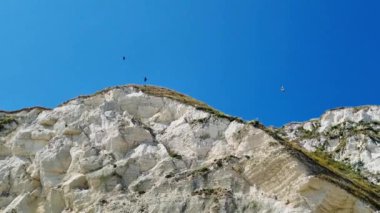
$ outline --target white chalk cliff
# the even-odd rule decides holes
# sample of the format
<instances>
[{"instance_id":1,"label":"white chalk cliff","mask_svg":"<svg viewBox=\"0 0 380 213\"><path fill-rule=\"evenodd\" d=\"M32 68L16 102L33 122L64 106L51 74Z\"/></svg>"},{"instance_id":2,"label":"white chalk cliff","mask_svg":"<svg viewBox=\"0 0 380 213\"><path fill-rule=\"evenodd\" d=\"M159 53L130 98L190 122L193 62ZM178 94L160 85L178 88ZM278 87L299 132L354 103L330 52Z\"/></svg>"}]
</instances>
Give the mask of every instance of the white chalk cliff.
<instances>
[{"instance_id":1,"label":"white chalk cliff","mask_svg":"<svg viewBox=\"0 0 380 213\"><path fill-rule=\"evenodd\" d=\"M90 96L82 96L69 101L53 109L32 108L11 112L0 112L0 212L176 212L374 212L380 208L379 183L379 125L380 111L378 107L371 107L350 113L350 109L328 112L319 120L286 126L279 129L267 128L256 122L245 122L240 119L227 116L191 98L163 88L131 85L107 89ZM352 134L346 123L372 127L371 131ZM331 138L322 133L331 131L337 126L338 136ZM352 165L360 161L360 169L338 167L344 165ZM345 142L339 141L339 136L346 138ZM323 144L324 150L319 149Z\"/></svg>"}]
</instances>

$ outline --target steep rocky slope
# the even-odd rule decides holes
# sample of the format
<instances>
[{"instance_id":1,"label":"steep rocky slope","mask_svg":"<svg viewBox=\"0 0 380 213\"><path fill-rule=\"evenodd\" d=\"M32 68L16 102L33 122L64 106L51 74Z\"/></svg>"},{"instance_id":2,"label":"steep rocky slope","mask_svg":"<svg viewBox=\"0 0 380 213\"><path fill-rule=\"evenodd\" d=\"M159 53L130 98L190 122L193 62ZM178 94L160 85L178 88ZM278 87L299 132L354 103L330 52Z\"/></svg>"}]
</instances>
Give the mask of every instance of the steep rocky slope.
<instances>
[{"instance_id":1,"label":"steep rocky slope","mask_svg":"<svg viewBox=\"0 0 380 213\"><path fill-rule=\"evenodd\" d=\"M83 96L69 101L54 109L33 108L12 112L0 112L0 212L7 212L372 212L379 208L379 192L361 186L371 186L369 182L358 176L359 182L352 181L346 173L334 169L334 164L323 165L313 154L315 150L302 148L304 143L293 142L299 135L294 133L289 126L279 129L268 129L257 122L247 123L237 118L227 116L191 98L166 89L147 86L124 86L104 90L91 96ZM363 160L364 168L375 177L379 174L371 172L377 167ZM377 159L374 154L371 159Z\"/></svg>"},{"instance_id":2,"label":"steep rocky slope","mask_svg":"<svg viewBox=\"0 0 380 213\"><path fill-rule=\"evenodd\" d=\"M295 123L289 124L283 127L282 132L285 137L290 140L297 141L302 146L309 151L315 152L320 151L327 153L336 160L343 162L357 171L374 183L380 186L380 107L376 106L363 106L365 107L345 108L331 110L325 113L320 119L316 119L303 123Z\"/></svg>"},{"instance_id":3,"label":"steep rocky slope","mask_svg":"<svg viewBox=\"0 0 380 213\"><path fill-rule=\"evenodd\" d=\"M318 155L322 155L326 158L331 159L342 164L342 166L351 171L353 175L362 177L376 186L370 186L380 191L380 106L364 106L352 108L341 108L327 111L320 119L314 119L310 121L302 123L294 123L288 124L280 129L276 130L276 133L284 138L301 146L309 152Z\"/></svg>"}]
</instances>

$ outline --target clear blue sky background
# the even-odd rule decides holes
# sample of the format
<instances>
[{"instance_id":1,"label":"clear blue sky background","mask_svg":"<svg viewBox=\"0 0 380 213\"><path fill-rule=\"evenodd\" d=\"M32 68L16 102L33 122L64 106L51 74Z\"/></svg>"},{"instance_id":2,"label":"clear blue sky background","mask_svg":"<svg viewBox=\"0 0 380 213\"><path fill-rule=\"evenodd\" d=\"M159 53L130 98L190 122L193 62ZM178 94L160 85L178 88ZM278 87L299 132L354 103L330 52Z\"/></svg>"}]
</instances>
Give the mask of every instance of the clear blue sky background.
<instances>
[{"instance_id":1,"label":"clear blue sky background","mask_svg":"<svg viewBox=\"0 0 380 213\"><path fill-rule=\"evenodd\" d=\"M167 0L114 0L110 1L86 0L77 1L71 0L60 1L0 0L0 109L11 110L37 105L52 107L66 100L82 94L90 94L105 87L133 83L141 83L146 75L150 84L164 86L192 96L228 114L238 116L248 120L258 118L265 124L278 126L291 121L301 121L317 117L327 109L342 106L380 104L380 1L328 0L321 1L279 0L242 0L238 1L224 0L193 0L189 1ZM279 89L282 83L288 91L282 94ZM121 56L126 56L127 60L123 61Z\"/></svg>"}]
</instances>

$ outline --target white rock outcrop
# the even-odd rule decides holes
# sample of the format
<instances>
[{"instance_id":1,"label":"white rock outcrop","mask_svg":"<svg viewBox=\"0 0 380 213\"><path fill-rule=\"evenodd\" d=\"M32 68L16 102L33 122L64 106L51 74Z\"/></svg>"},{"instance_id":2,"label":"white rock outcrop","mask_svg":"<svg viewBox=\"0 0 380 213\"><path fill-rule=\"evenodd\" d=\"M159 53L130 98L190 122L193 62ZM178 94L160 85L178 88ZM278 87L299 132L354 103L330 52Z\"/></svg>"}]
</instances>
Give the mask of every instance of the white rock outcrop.
<instances>
[{"instance_id":1,"label":"white rock outcrop","mask_svg":"<svg viewBox=\"0 0 380 213\"><path fill-rule=\"evenodd\" d=\"M342 108L328 111L322 115L320 119L316 119L303 123L294 123L286 125L280 130L285 137L292 141L296 141L306 149L313 152L319 151L324 152L330 155L337 161L342 162L366 178L371 182L380 186L380 106L364 106L362 107Z\"/></svg>"},{"instance_id":2,"label":"white rock outcrop","mask_svg":"<svg viewBox=\"0 0 380 213\"><path fill-rule=\"evenodd\" d=\"M108 89L90 96L75 98L52 110L34 108L13 112L0 112L0 212L7 212L374 212L379 206L347 190L339 184L345 180L335 182L325 177L331 174L323 168L285 145L263 129L234 118L222 115L187 97L162 88L134 86L127 86ZM333 125L344 123L344 118L335 118L328 115L319 127L323 131ZM357 154L365 162L369 159L377 159L377 152L371 151L366 155L361 152ZM379 117L363 115L351 118L357 122L361 119L375 120ZM369 143L365 145L367 150L378 150L378 145ZM366 168L376 169L379 164L368 164ZM313 124L305 124L305 129L313 129Z\"/></svg>"}]
</instances>

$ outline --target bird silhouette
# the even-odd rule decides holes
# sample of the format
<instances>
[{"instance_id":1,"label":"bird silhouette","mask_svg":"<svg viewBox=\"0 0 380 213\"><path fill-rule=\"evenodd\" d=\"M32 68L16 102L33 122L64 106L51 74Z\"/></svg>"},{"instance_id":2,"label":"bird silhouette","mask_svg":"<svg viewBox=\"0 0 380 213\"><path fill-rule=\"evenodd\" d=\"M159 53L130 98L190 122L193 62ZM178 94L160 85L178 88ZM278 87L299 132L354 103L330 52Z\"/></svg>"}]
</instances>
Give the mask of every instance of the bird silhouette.
<instances>
[{"instance_id":1,"label":"bird silhouette","mask_svg":"<svg viewBox=\"0 0 380 213\"><path fill-rule=\"evenodd\" d=\"M148 82L147 81L147 77L144 77L144 83Z\"/></svg>"},{"instance_id":2,"label":"bird silhouette","mask_svg":"<svg viewBox=\"0 0 380 213\"><path fill-rule=\"evenodd\" d=\"M126 60L126 58L127 57L123 56L123 60Z\"/></svg>"}]
</instances>

